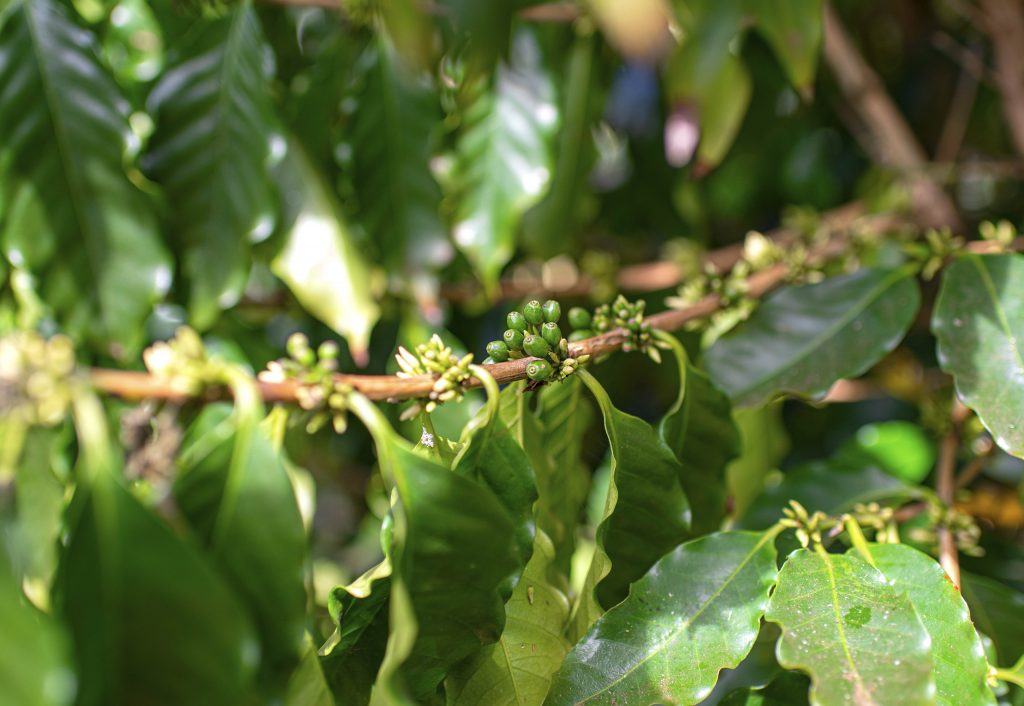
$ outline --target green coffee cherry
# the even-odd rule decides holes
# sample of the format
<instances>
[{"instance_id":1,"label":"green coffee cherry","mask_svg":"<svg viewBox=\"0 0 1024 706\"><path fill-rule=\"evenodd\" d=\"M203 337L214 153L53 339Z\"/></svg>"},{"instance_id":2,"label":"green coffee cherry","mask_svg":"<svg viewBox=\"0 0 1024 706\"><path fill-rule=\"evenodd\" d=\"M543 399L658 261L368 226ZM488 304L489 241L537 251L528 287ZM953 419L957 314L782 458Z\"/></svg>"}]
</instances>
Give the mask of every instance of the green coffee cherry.
<instances>
[{"instance_id":1,"label":"green coffee cherry","mask_svg":"<svg viewBox=\"0 0 1024 706\"><path fill-rule=\"evenodd\" d=\"M558 324L550 321L547 321L541 328L541 334L544 340L553 347L558 345L559 342L562 338L562 334Z\"/></svg>"},{"instance_id":2,"label":"green coffee cherry","mask_svg":"<svg viewBox=\"0 0 1024 706\"><path fill-rule=\"evenodd\" d=\"M556 322L560 319L561 313L561 308L559 302L555 300L547 300L543 305L542 310L545 322Z\"/></svg>"},{"instance_id":3,"label":"green coffee cherry","mask_svg":"<svg viewBox=\"0 0 1024 706\"><path fill-rule=\"evenodd\" d=\"M589 329L591 325L592 319L590 312L582 307L572 307L568 313L568 319L570 326L574 329Z\"/></svg>"},{"instance_id":4,"label":"green coffee cherry","mask_svg":"<svg viewBox=\"0 0 1024 706\"><path fill-rule=\"evenodd\" d=\"M523 345L523 350L529 355L539 357L546 356L550 349L548 342L541 336L536 336L528 333L524 338Z\"/></svg>"},{"instance_id":5,"label":"green coffee cherry","mask_svg":"<svg viewBox=\"0 0 1024 706\"><path fill-rule=\"evenodd\" d=\"M574 342L583 340L594 336L594 332L588 329L584 329L580 330L577 330L570 334L569 339L570 342Z\"/></svg>"},{"instance_id":6,"label":"green coffee cherry","mask_svg":"<svg viewBox=\"0 0 1024 706\"><path fill-rule=\"evenodd\" d=\"M544 312L539 301L533 300L524 305L523 314L528 323L536 325L541 324L544 320Z\"/></svg>"},{"instance_id":7,"label":"green coffee cherry","mask_svg":"<svg viewBox=\"0 0 1024 706\"><path fill-rule=\"evenodd\" d=\"M486 351L491 358L496 362L503 362L509 359L509 350L506 344L502 341L490 341L486 347Z\"/></svg>"},{"instance_id":8,"label":"green coffee cherry","mask_svg":"<svg viewBox=\"0 0 1024 706\"><path fill-rule=\"evenodd\" d=\"M510 328L505 331L503 335L503 340L509 350L522 350L524 339L524 332Z\"/></svg>"},{"instance_id":9,"label":"green coffee cherry","mask_svg":"<svg viewBox=\"0 0 1024 706\"><path fill-rule=\"evenodd\" d=\"M527 321L521 312L517 311L512 311L507 314L507 324L508 328L520 331L525 331L527 325Z\"/></svg>"},{"instance_id":10,"label":"green coffee cherry","mask_svg":"<svg viewBox=\"0 0 1024 706\"><path fill-rule=\"evenodd\" d=\"M551 376L553 372L552 365L545 360L536 360L529 363L526 369L527 376L532 380L537 381L545 380Z\"/></svg>"}]
</instances>

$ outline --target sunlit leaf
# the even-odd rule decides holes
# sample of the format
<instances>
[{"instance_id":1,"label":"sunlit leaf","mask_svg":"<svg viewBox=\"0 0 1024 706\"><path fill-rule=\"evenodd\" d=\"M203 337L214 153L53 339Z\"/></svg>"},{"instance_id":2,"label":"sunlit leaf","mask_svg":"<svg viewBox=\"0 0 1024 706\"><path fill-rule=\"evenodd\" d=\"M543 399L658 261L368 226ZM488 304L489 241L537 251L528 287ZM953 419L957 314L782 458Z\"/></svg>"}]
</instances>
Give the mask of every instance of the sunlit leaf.
<instances>
[{"instance_id":1,"label":"sunlit leaf","mask_svg":"<svg viewBox=\"0 0 1024 706\"><path fill-rule=\"evenodd\" d=\"M13 264L45 277L40 288L43 299L58 313L68 330L120 357L133 353L142 342L144 321L157 298L163 295L171 284L171 265L161 241L151 203L127 177L124 167L129 140L126 101L97 58L96 37L76 25L64 5L48 0L23 0L7 11L0 33L0 139L7 156L1 160L0 200L8 201L5 225L0 233L4 251Z\"/></svg>"},{"instance_id":2,"label":"sunlit leaf","mask_svg":"<svg viewBox=\"0 0 1024 706\"><path fill-rule=\"evenodd\" d=\"M885 576L851 551L842 555L830 554L820 549L816 551L800 549L789 556L782 568L765 616L767 620L778 623L783 632L776 654L782 667L804 671L812 678L810 702L822 706L844 706L850 704L899 704L908 706L934 704L935 698L931 651L931 640L909 598L889 584Z\"/></svg>"},{"instance_id":3,"label":"sunlit leaf","mask_svg":"<svg viewBox=\"0 0 1024 706\"><path fill-rule=\"evenodd\" d=\"M740 406L757 405L783 393L820 399L838 379L858 376L899 344L914 318L920 298L916 283L907 269L889 270L866 268L853 273L829 278L820 283L782 288L767 297L750 318L719 339L707 352L707 366L712 379Z\"/></svg>"},{"instance_id":4,"label":"sunlit leaf","mask_svg":"<svg viewBox=\"0 0 1024 706\"><path fill-rule=\"evenodd\" d=\"M293 140L289 145L288 153L276 172L285 204L286 239L281 250L270 264L273 272L283 280L305 309L346 338L353 356L358 361L365 361L371 331L380 314L371 288L369 265L354 241L347 225L342 218L333 194L300 145Z\"/></svg>"},{"instance_id":5,"label":"sunlit leaf","mask_svg":"<svg viewBox=\"0 0 1024 706\"><path fill-rule=\"evenodd\" d=\"M911 547L904 545L871 545L870 551L876 565L897 591L908 595L931 638L937 703L952 706L994 706L995 698L987 683L988 665L982 645L966 604L959 591L935 560Z\"/></svg>"},{"instance_id":6,"label":"sunlit leaf","mask_svg":"<svg viewBox=\"0 0 1024 706\"><path fill-rule=\"evenodd\" d=\"M1024 360L1020 343L1024 338L1024 299L1019 295L1024 289L1024 256L1016 254L986 255L967 254L945 269L931 327L937 338L939 362L943 369L954 376L957 392L966 405L975 410L1000 447L1017 457L1024 457Z\"/></svg>"},{"instance_id":7,"label":"sunlit leaf","mask_svg":"<svg viewBox=\"0 0 1024 706\"><path fill-rule=\"evenodd\" d=\"M267 169L273 142L283 151L286 143L277 133L265 71L262 29L249 2L241 2L224 18L197 24L183 36L169 39L168 66L148 98L148 108L157 125L145 163L150 174L166 188L173 225L182 245L183 272L189 282L191 323L201 329L210 326L222 310L238 301L250 269L250 244L266 238L273 232L275 200Z\"/></svg>"},{"instance_id":8,"label":"sunlit leaf","mask_svg":"<svg viewBox=\"0 0 1024 706\"><path fill-rule=\"evenodd\" d=\"M638 706L696 704L710 693L722 668L736 667L752 647L777 573L774 533L723 532L688 542L658 561L647 575L632 585L628 599L602 616L566 659L554 682L547 706L611 705L625 703Z\"/></svg>"},{"instance_id":9,"label":"sunlit leaf","mask_svg":"<svg viewBox=\"0 0 1024 706\"><path fill-rule=\"evenodd\" d=\"M458 201L455 213L454 238L456 246L464 253L486 286L492 290L504 266L514 254L517 234L523 214L541 199L549 184L553 167L552 138L558 126L559 113L554 94L553 78L543 64L541 50L534 36L527 29L517 33L509 62L500 63L492 82L487 76L473 78L468 90L472 96L463 116L463 128L458 140L455 179Z\"/></svg>"}]
</instances>

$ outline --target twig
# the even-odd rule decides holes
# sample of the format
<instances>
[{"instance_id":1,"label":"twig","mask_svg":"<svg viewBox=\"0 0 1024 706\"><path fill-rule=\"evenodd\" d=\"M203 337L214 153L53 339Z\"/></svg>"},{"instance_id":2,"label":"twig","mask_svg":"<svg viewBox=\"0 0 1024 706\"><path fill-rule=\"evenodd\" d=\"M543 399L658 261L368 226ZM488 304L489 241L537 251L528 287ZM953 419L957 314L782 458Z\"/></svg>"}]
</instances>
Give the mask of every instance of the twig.
<instances>
[{"instance_id":1,"label":"twig","mask_svg":"<svg viewBox=\"0 0 1024 706\"><path fill-rule=\"evenodd\" d=\"M958 400L954 400L951 416L951 428L941 441L936 469L936 494L948 509L953 507L955 498L955 469L961 426L970 411ZM946 573L958 588L960 585L960 568L955 539L951 530L945 523L940 523L936 529L939 549L939 561Z\"/></svg>"},{"instance_id":2,"label":"twig","mask_svg":"<svg viewBox=\"0 0 1024 706\"><path fill-rule=\"evenodd\" d=\"M578 5L566 2L555 2L555 3L536 5L524 8L519 11L519 17L526 21L538 22L567 23L575 21L581 14ZM315 7L332 10L339 12L345 12L341 0L262 0L268 4L295 7ZM447 8L443 5L433 2L420 2L420 8L426 15L441 16L447 14Z\"/></svg>"},{"instance_id":3,"label":"twig","mask_svg":"<svg viewBox=\"0 0 1024 706\"><path fill-rule=\"evenodd\" d=\"M876 160L900 169L915 169L923 167L927 162L925 153L876 74L860 54L832 6L826 2L824 9L824 56L846 98L872 136L875 149L871 150ZM936 182L924 175L907 177L907 183L919 221L927 226L936 227L948 226L962 231L962 223L952 200Z\"/></svg>"},{"instance_id":4,"label":"twig","mask_svg":"<svg viewBox=\"0 0 1024 706\"><path fill-rule=\"evenodd\" d=\"M996 87L996 81L994 73L974 49L961 44L948 33L941 31L936 31L931 38L932 46L952 59L965 72L974 77L977 82L983 82L991 86Z\"/></svg>"},{"instance_id":5,"label":"twig","mask_svg":"<svg viewBox=\"0 0 1024 706\"><path fill-rule=\"evenodd\" d=\"M981 0L981 9L983 17L983 27L991 37L995 56L996 81L1000 89L1004 114L1017 152L1024 156L1024 51L1024 8L1018 0Z\"/></svg>"},{"instance_id":6,"label":"twig","mask_svg":"<svg viewBox=\"0 0 1024 706\"><path fill-rule=\"evenodd\" d=\"M985 437L985 446L961 471L956 478L955 486L958 490L969 486L981 473L984 469L986 464L997 448L991 438Z\"/></svg>"},{"instance_id":7,"label":"twig","mask_svg":"<svg viewBox=\"0 0 1024 706\"><path fill-rule=\"evenodd\" d=\"M935 158L936 162L954 162L961 148L977 93L979 79L964 66L960 72L936 149Z\"/></svg>"}]
</instances>

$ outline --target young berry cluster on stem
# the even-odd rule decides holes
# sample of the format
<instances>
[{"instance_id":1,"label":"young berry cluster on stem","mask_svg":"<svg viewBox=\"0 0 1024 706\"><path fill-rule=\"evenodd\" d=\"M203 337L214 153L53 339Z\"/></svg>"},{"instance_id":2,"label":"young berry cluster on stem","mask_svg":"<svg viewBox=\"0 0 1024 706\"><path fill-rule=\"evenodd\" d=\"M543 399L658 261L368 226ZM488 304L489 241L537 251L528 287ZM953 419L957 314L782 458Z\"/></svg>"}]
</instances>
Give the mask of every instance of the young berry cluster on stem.
<instances>
[{"instance_id":1,"label":"young berry cluster on stem","mask_svg":"<svg viewBox=\"0 0 1024 706\"><path fill-rule=\"evenodd\" d=\"M564 338L558 323L561 316L561 305L556 300L548 300L542 304L535 299L525 305L521 311L514 310L507 314L506 321L508 327L501 340L491 341L486 349L491 361L500 362L530 357L539 359L530 361L526 369L528 378L535 382L543 382L552 379L562 380L575 372L578 367L590 360L587 355L576 358L569 355L568 340Z\"/></svg>"}]
</instances>

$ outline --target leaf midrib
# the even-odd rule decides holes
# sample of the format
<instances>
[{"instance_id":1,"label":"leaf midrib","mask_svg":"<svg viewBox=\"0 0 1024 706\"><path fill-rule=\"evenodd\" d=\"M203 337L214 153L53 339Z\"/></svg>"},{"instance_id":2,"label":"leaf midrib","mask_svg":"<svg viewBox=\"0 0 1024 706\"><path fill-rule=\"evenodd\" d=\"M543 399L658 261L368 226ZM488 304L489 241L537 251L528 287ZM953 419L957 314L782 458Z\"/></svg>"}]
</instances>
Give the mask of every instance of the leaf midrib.
<instances>
[{"instance_id":1,"label":"leaf midrib","mask_svg":"<svg viewBox=\"0 0 1024 706\"><path fill-rule=\"evenodd\" d=\"M983 285L990 300L997 317L1000 327L1005 335L1018 363L1018 369L1024 370L1024 362L1008 319L996 292L995 285L987 269L981 265L981 256L971 256L971 261L978 272Z\"/></svg>"}]
</instances>

